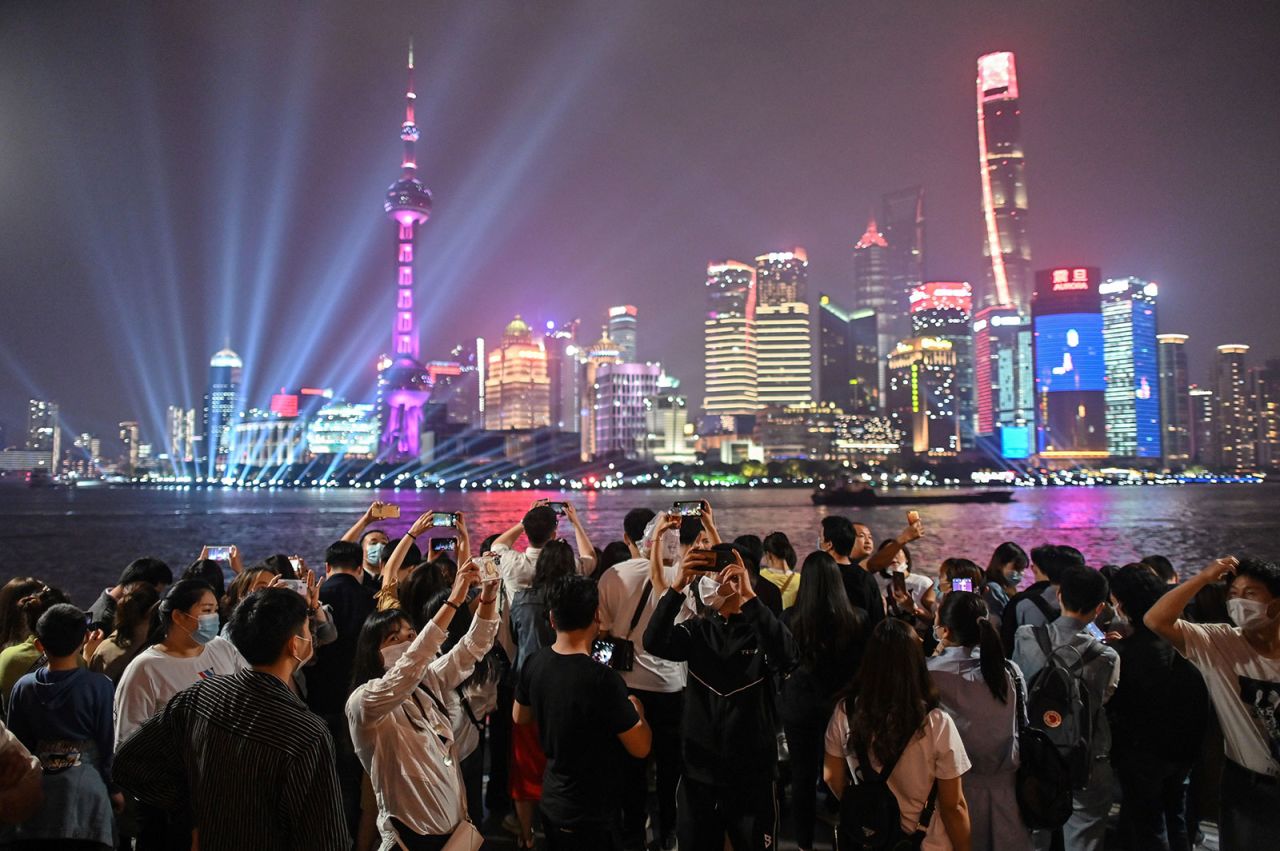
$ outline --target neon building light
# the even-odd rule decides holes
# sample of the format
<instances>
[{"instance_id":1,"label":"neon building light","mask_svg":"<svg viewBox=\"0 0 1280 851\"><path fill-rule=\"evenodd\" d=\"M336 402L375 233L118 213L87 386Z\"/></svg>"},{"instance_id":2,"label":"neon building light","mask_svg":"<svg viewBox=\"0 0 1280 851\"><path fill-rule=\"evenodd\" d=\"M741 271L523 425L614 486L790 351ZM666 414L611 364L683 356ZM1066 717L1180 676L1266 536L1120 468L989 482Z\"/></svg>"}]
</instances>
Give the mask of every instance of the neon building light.
<instances>
[{"instance_id":1,"label":"neon building light","mask_svg":"<svg viewBox=\"0 0 1280 851\"><path fill-rule=\"evenodd\" d=\"M983 214L985 235L983 253L990 259L989 286L984 301L987 305L1013 305L1025 310L1030 302L1030 251L1026 233L1027 207L1024 160L1020 139L1020 113L1015 58L1012 52L996 52L978 58L977 115Z\"/></svg>"},{"instance_id":2,"label":"neon building light","mask_svg":"<svg viewBox=\"0 0 1280 851\"><path fill-rule=\"evenodd\" d=\"M1077 267L1037 271L1033 306L1034 350L1036 401L1037 453L1045 458L1078 459L1108 458L1105 397L1107 382L1101 297L1099 293L1100 273L1096 267Z\"/></svg>"},{"instance_id":3,"label":"neon building light","mask_svg":"<svg viewBox=\"0 0 1280 851\"><path fill-rule=\"evenodd\" d=\"M381 432L379 456L389 461L398 462L418 458L424 407L429 398L430 380L419 359L419 337L414 305L414 252L417 229L429 219L432 209L431 193L417 176L416 145L419 135L414 113L416 97L413 78L413 51L411 43L409 50L405 116L400 135L404 145L401 176L388 190L383 208L397 226L397 295L392 337L392 354L379 377Z\"/></svg>"}]
</instances>

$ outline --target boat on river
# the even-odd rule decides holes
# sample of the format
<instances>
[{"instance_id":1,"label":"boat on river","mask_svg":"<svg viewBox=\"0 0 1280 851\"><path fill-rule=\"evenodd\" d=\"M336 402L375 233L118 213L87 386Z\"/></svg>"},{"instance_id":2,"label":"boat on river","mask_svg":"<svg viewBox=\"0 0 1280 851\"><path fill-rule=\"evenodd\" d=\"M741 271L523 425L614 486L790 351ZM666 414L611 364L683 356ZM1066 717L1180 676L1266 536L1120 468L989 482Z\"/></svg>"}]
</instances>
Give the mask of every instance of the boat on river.
<instances>
[{"instance_id":1,"label":"boat on river","mask_svg":"<svg viewBox=\"0 0 1280 851\"><path fill-rule=\"evenodd\" d=\"M866 486L823 488L814 491L810 498L815 505L866 507L906 505L957 504L1003 504L1013 501L1014 490L983 489L966 491L945 491L941 492L915 491L908 493L895 493L877 490Z\"/></svg>"}]
</instances>

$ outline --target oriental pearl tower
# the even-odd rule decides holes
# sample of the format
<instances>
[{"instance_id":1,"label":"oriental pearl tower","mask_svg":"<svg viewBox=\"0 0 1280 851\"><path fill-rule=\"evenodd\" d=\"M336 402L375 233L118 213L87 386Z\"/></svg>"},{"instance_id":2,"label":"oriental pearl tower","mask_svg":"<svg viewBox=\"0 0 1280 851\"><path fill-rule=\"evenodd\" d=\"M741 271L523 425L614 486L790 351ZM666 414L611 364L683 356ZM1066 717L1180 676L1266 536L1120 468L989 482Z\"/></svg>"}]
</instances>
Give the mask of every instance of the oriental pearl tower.
<instances>
[{"instance_id":1,"label":"oriental pearl tower","mask_svg":"<svg viewBox=\"0 0 1280 851\"><path fill-rule=\"evenodd\" d=\"M417 175L416 145L419 135L414 116L416 96L413 79L413 48L410 42L408 58L408 87L406 93L405 117L400 134L404 144L401 176L388 190L383 208L397 226L397 295L391 354L382 356L379 363L379 387L381 427L380 459L396 463L418 459L424 408L430 396L430 380L419 358L419 337L414 308L414 255L417 229L429 219L432 208L432 196Z\"/></svg>"}]
</instances>

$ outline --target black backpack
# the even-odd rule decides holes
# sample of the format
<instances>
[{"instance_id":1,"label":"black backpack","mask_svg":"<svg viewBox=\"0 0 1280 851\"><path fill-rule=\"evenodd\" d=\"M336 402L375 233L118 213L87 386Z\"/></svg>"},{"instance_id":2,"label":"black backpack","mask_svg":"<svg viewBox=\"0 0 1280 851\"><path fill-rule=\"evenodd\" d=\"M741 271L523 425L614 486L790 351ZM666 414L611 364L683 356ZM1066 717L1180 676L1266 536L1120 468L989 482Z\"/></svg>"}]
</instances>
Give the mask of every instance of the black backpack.
<instances>
[{"instance_id":1,"label":"black backpack","mask_svg":"<svg viewBox=\"0 0 1280 851\"><path fill-rule=\"evenodd\" d=\"M1086 665L1102 654L1095 640L1082 651L1072 646L1052 647L1049 630L1045 627L1032 627L1032 631L1045 658L1045 665L1031 681L1028 700L1030 725L1044 732L1068 764L1073 789L1080 790L1087 785L1091 768L1091 742L1095 707L1083 678Z\"/></svg>"},{"instance_id":2,"label":"black backpack","mask_svg":"<svg viewBox=\"0 0 1280 851\"><path fill-rule=\"evenodd\" d=\"M936 804L937 790L936 779L920 817L918 829L911 835L902 830L899 803L886 782L897 764L898 757L877 772L873 769L866 753L860 750L856 754L862 782L848 784L840 801L839 823L836 832L836 851L910 851L921 847Z\"/></svg>"},{"instance_id":3,"label":"black backpack","mask_svg":"<svg viewBox=\"0 0 1280 851\"><path fill-rule=\"evenodd\" d=\"M1024 824L1031 829L1057 829L1066 824L1073 812L1072 781L1070 768L1066 760L1045 732L1028 724L1021 680L1009 666L1010 673L1016 697L1019 761L1016 778L1016 798Z\"/></svg>"},{"instance_id":4,"label":"black backpack","mask_svg":"<svg viewBox=\"0 0 1280 851\"><path fill-rule=\"evenodd\" d=\"M1016 611L1019 603L1025 600L1031 601L1041 613L1047 623L1056 619L1060 613L1044 598L1043 592L1051 584L1046 581L1041 581L1012 596L1006 604L1001 614L1000 635L1007 654L1012 653L1014 647L1016 630L1022 625L1017 622Z\"/></svg>"}]
</instances>

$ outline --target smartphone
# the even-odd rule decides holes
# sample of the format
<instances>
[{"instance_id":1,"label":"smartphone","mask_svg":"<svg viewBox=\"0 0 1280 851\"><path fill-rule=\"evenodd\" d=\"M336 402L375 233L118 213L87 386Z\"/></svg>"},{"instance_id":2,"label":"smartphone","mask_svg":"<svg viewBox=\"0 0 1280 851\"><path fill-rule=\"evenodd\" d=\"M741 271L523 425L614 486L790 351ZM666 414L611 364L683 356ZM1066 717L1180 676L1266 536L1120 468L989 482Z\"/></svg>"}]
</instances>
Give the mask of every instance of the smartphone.
<instances>
[{"instance_id":1,"label":"smartphone","mask_svg":"<svg viewBox=\"0 0 1280 851\"><path fill-rule=\"evenodd\" d=\"M905 579L905 575L899 572L895 572L890 575L891 584L896 591L903 593L907 591Z\"/></svg>"},{"instance_id":2,"label":"smartphone","mask_svg":"<svg viewBox=\"0 0 1280 851\"><path fill-rule=\"evenodd\" d=\"M567 516L567 503L562 501L557 501L555 502L550 502L547 504L557 516Z\"/></svg>"},{"instance_id":3,"label":"smartphone","mask_svg":"<svg viewBox=\"0 0 1280 851\"><path fill-rule=\"evenodd\" d=\"M613 642L597 639L592 642L591 658L607 667L611 665L612 657L614 650Z\"/></svg>"},{"instance_id":4,"label":"smartphone","mask_svg":"<svg viewBox=\"0 0 1280 851\"><path fill-rule=\"evenodd\" d=\"M490 583L498 581L500 578L495 559L491 556L486 555L477 557L473 559L479 570L480 578L482 583Z\"/></svg>"},{"instance_id":5,"label":"smartphone","mask_svg":"<svg viewBox=\"0 0 1280 851\"><path fill-rule=\"evenodd\" d=\"M736 564L735 552L724 550L715 550L716 558L715 565L718 572L723 569Z\"/></svg>"},{"instance_id":6,"label":"smartphone","mask_svg":"<svg viewBox=\"0 0 1280 851\"><path fill-rule=\"evenodd\" d=\"M457 514L453 513L435 512L432 517L432 527L456 527L457 523Z\"/></svg>"},{"instance_id":7,"label":"smartphone","mask_svg":"<svg viewBox=\"0 0 1280 851\"><path fill-rule=\"evenodd\" d=\"M429 545L429 552L433 555L438 555L443 553L452 554L456 552L457 546L457 538L450 537L444 538L432 538Z\"/></svg>"},{"instance_id":8,"label":"smartphone","mask_svg":"<svg viewBox=\"0 0 1280 851\"><path fill-rule=\"evenodd\" d=\"M301 559L297 557L290 557L288 560L292 567L296 576L300 576L302 572L303 568Z\"/></svg>"},{"instance_id":9,"label":"smartphone","mask_svg":"<svg viewBox=\"0 0 1280 851\"><path fill-rule=\"evenodd\" d=\"M401 515L400 506L393 504L383 504L375 509L370 516L374 519L398 519Z\"/></svg>"},{"instance_id":10,"label":"smartphone","mask_svg":"<svg viewBox=\"0 0 1280 851\"><path fill-rule=\"evenodd\" d=\"M687 500L685 501L676 501L673 505L673 510L676 515L683 517L689 516L698 517L702 516L703 504L702 500Z\"/></svg>"},{"instance_id":11,"label":"smartphone","mask_svg":"<svg viewBox=\"0 0 1280 851\"><path fill-rule=\"evenodd\" d=\"M919 514L916 510L912 510L907 512L907 520L908 524L914 524L919 522L920 518Z\"/></svg>"},{"instance_id":12,"label":"smartphone","mask_svg":"<svg viewBox=\"0 0 1280 851\"><path fill-rule=\"evenodd\" d=\"M207 551L207 557L213 561L229 562L232 546L213 546L211 545L206 547Z\"/></svg>"},{"instance_id":13,"label":"smartphone","mask_svg":"<svg viewBox=\"0 0 1280 851\"><path fill-rule=\"evenodd\" d=\"M307 596L307 584L305 580L297 579L299 580L280 580L280 587L290 588L303 596Z\"/></svg>"},{"instance_id":14,"label":"smartphone","mask_svg":"<svg viewBox=\"0 0 1280 851\"><path fill-rule=\"evenodd\" d=\"M973 592L973 581L970 579L955 579L951 581L951 591L958 591Z\"/></svg>"},{"instance_id":15,"label":"smartphone","mask_svg":"<svg viewBox=\"0 0 1280 851\"><path fill-rule=\"evenodd\" d=\"M1105 642L1106 636L1102 629L1097 626L1096 623L1090 622L1086 624L1086 631L1092 636L1100 641Z\"/></svg>"}]
</instances>

